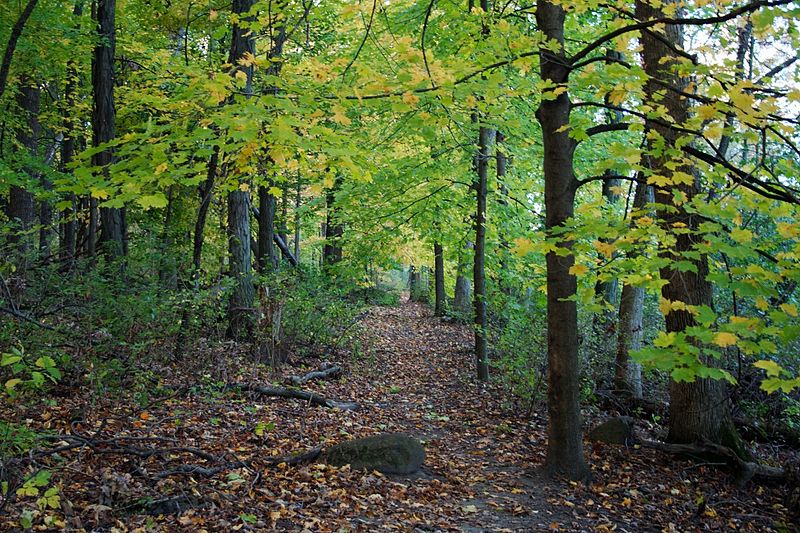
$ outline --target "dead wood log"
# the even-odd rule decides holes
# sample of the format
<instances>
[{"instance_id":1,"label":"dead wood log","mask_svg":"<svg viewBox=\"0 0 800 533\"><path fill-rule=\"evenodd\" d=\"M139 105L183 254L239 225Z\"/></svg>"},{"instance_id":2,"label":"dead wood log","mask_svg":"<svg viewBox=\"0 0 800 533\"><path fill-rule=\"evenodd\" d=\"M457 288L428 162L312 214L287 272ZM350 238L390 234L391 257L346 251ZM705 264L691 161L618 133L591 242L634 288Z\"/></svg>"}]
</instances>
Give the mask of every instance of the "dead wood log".
<instances>
[{"instance_id":1,"label":"dead wood log","mask_svg":"<svg viewBox=\"0 0 800 533\"><path fill-rule=\"evenodd\" d=\"M306 384L306 383L315 379L324 379L338 376L342 371L342 367L332 363L325 363L320 369L309 372L302 376L291 376L287 378L288 382L295 386L300 386Z\"/></svg>"},{"instance_id":2,"label":"dead wood log","mask_svg":"<svg viewBox=\"0 0 800 533\"><path fill-rule=\"evenodd\" d=\"M244 383L230 383L226 388L249 392L262 396L292 398L303 400L310 404L328 408L337 408L343 410L355 410L359 406L354 402L346 402L329 399L317 393L275 386L262 386Z\"/></svg>"},{"instance_id":3,"label":"dead wood log","mask_svg":"<svg viewBox=\"0 0 800 533\"><path fill-rule=\"evenodd\" d=\"M784 468L770 466L742 459L729 447L705 441L689 444L674 444L643 440L640 445L674 454L696 456L722 461L734 469L737 482L741 487L754 478L767 481L782 482L787 481L787 474Z\"/></svg>"}]
</instances>

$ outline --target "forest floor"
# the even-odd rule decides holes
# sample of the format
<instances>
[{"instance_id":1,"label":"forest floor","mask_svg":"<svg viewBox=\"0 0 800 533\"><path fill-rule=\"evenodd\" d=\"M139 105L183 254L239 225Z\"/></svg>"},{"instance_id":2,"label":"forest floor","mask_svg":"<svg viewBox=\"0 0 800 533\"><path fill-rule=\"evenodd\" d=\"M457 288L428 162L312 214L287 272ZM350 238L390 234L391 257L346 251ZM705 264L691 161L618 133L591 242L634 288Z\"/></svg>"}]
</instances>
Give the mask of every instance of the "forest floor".
<instances>
[{"instance_id":1,"label":"forest floor","mask_svg":"<svg viewBox=\"0 0 800 533\"><path fill-rule=\"evenodd\" d=\"M43 467L50 471L60 499L48 507L32 495L19 495L0 512L0 529L18 530L23 511L46 531L45 520L53 529L99 531L378 531L704 531L708 530L789 531L795 528L782 505L782 488L753 484L736 489L729 474L717 467L667 455L651 449L586 443L594 481L589 485L546 479L536 473L545 456L546 412L535 410L532 414L508 401L509 394L496 384L484 386L474 381L471 328L433 318L428 307L406 301L398 307L373 307L361 322L361 350L342 362L346 370L338 380L312 381L303 387L337 400L358 402L358 410L327 409L293 399L259 397L218 385L223 382L280 383L282 376L257 365L236 346L210 348L200 355L187 353L184 365L151 368L160 389L174 392L145 403L105 397L87 389L71 390L66 386L49 408L2 405L0 417L24 422L32 429L51 432L55 446L73 447L58 454L36 456L18 477ZM274 458L381 432L405 432L423 440L427 457L421 472L408 476L383 475L311 462L297 465L277 464ZM287 365L280 371L286 375L304 372ZM198 378L198 368L215 369ZM302 362L312 367L323 360Z\"/></svg>"}]
</instances>

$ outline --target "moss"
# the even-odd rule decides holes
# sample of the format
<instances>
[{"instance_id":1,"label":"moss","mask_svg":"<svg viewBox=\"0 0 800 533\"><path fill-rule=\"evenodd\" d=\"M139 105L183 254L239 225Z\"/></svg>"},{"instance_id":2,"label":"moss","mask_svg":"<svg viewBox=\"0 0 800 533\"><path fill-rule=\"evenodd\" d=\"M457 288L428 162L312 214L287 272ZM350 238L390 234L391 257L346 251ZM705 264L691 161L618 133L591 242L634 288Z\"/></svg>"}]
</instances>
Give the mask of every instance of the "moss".
<instances>
[{"instance_id":1,"label":"moss","mask_svg":"<svg viewBox=\"0 0 800 533\"><path fill-rule=\"evenodd\" d=\"M408 474L417 471L424 461L425 456L424 449L419 441L405 434L396 433L392 434L384 434L345 442L332 447L326 452L326 459L328 463L338 467L348 464L354 469L376 470L383 473L402 474Z\"/></svg>"}]
</instances>

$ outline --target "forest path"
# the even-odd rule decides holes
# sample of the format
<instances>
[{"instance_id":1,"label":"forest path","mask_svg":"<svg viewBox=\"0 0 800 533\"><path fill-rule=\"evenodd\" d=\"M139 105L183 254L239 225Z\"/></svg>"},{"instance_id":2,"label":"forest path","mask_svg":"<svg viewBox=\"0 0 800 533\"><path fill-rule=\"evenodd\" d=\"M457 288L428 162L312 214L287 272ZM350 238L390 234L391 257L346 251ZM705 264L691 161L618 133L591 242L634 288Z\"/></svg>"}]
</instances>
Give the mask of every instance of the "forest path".
<instances>
[{"instance_id":1,"label":"forest path","mask_svg":"<svg viewBox=\"0 0 800 533\"><path fill-rule=\"evenodd\" d=\"M509 406L502 405L503 395L474 380L473 332L470 326L433 318L430 307L405 300L399 307L374 307L361 324L371 350L366 356L369 360L354 370L348 381L369 398L359 397L364 416L375 420L365 425L410 433L424 441L427 455L422 471L415 478L438 489L428 502L417 502L420 508L439 516L434 524L468 531L549 531L570 524L574 516L559 505L553 505L548 493L558 496L559 486L532 475L533 467L544 458L544 427L543 420L514 416ZM573 524L568 529L573 531L578 524Z\"/></svg>"}]
</instances>

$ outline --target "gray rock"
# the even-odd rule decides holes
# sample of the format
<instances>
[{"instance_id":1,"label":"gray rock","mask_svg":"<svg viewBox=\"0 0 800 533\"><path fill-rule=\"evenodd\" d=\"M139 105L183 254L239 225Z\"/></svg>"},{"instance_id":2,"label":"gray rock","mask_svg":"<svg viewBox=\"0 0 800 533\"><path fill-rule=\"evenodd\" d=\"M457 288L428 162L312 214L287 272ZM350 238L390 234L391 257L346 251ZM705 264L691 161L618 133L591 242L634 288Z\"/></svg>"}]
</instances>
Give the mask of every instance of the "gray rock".
<instances>
[{"instance_id":1,"label":"gray rock","mask_svg":"<svg viewBox=\"0 0 800 533\"><path fill-rule=\"evenodd\" d=\"M327 463L336 466L343 466L349 463L353 469L377 470L382 473L391 474L410 474L416 472L424 462L425 456L424 448L418 440L405 434L396 433L378 435L344 442L329 448L325 453Z\"/></svg>"},{"instance_id":2,"label":"gray rock","mask_svg":"<svg viewBox=\"0 0 800 533\"><path fill-rule=\"evenodd\" d=\"M628 445L634 443L633 424L633 418L621 416L610 419L594 427L588 434L588 438L593 441L622 445Z\"/></svg>"}]
</instances>

